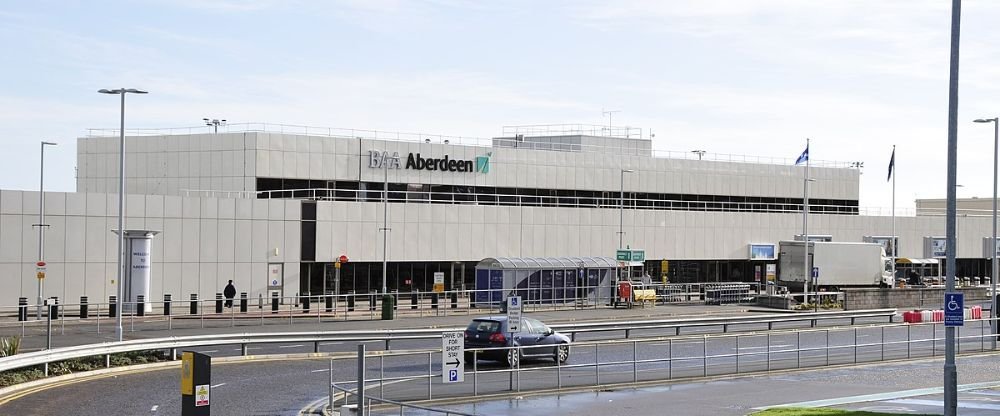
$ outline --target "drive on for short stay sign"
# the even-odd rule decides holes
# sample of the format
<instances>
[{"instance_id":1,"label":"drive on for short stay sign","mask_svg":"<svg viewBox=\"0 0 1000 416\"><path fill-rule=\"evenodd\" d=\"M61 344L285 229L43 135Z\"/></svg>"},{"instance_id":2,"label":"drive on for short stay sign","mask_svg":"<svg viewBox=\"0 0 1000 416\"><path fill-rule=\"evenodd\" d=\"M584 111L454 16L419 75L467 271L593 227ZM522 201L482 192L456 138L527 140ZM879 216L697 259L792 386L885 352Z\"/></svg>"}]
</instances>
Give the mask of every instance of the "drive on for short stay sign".
<instances>
[{"instance_id":1,"label":"drive on for short stay sign","mask_svg":"<svg viewBox=\"0 0 1000 416\"><path fill-rule=\"evenodd\" d=\"M443 383L459 383L464 381L464 333L460 331L456 332L446 332L442 333L442 371Z\"/></svg>"}]
</instances>

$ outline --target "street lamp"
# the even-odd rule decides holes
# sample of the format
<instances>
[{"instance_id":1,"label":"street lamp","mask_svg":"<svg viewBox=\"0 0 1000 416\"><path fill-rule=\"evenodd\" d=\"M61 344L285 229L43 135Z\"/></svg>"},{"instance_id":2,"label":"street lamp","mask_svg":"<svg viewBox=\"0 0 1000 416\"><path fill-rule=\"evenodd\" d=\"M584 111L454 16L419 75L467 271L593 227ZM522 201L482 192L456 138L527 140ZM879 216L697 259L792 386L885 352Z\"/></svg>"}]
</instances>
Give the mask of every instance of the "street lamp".
<instances>
[{"instance_id":1,"label":"street lamp","mask_svg":"<svg viewBox=\"0 0 1000 416\"><path fill-rule=\"evenodd\" d=\"M623 218L624 196L624 173L633 173L635 170L627 169L621 169L620 172L621 181L620 192L620 215L619 238L618 250L623 249Z\"/></svg>"},{"instance_id":2,"label":"street lamp","mask_svg":"<svg viewBox=\"0 0 1000 416\"><path fill-rule=\"evenodd\" d=\"M110 90L106 89L102 89L97 92L104 94L120 95L120 139L119 188L117 250L117 262L116 283L118 286L116 334L119 342L123 340L122 318L123 312L124 290L123 277L124 279L124 241L125 179L125 134L124 130L125 116L125 96L127 93L140 94L145 94L148 92L140 90L120 88Z\"/></svg>"},{"instance_id":3,"label":"street lamp","mask_svg":"<svg viewBox=\"0 0 1000 416\"><path fill-rule=\"evenodd\" d=\"M39 228L38 247L38 266L42 267L44 259L44 230L47 225L44 220L44 151L46 145L54 146L58 144L54 142L41 141L41 152L39 198L39 223L34 225ZM37 300L36 319L41 319L43 299L43 279L39 273L37 281Z\"/></svg>"},{"instance_id":4,"label":"street lamp","mask_svg":"<svg viewBox=\"0 0 1000 416\"><path fill-rule=\"evenodd\" d=\"M997 185L998 145L1000 145L1000 129L998 129L998 117L990 119L977 119L973 122L980 123L993 123L995 135L994 146L993 198L992 223L992 242L991 265L991 302L993 314L991 322L991 330L994 336L990 336L992 348L996 350L997 338L995 335L997 332L996 307L996 291L998 268L996 251L997 231Z\"/></svg>"},{"instance_id":5,"label":"street lamp","mask_svg":"<svg viewBox=\"0 0 1000 416\"><path fill-rule=\"evenodd\" d=\"M209 126L214 127L214 133L218 133L218 128L220 125L225 126L227 121L226 119L215 119L203 118L203 120L206 126Z\"/></svg>"}]
</instances>

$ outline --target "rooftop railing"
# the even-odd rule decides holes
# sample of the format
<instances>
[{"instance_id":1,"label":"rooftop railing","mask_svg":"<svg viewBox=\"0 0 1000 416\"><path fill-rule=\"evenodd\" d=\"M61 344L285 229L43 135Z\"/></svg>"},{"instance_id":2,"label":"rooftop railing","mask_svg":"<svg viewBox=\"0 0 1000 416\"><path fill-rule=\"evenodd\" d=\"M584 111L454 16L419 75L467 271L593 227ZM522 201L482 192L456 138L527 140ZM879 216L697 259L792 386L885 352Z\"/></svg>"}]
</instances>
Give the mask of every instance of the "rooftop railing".
<instances>
[{"instance_id":1,"label":"rooftop railing","mask_svg":"<svg viewBox=\"0 0 1000 416\"><path fill-rule=\"evenodd\" d=\"M548 128L548 131L541 130L530 135L554 135L558 132L591 132L596 136L637 138L633 132L618 132L618 127L602 133L600 129L604 127L581 125L525 126L505 126L503 137L494 139L478 137L357 129L250 122L252 123L234 123L216 126L198 126L173 128L125 129L127 136L153 136L211 134L217 126L220 134L254 132L338 138L355 138L396 142L461 145L492 148L499 142L505 148L523 148L537 150L583 152L598 152L608 154L621 154L636 155L637 148L615 146L578 145L568 146L543 146L538 143L527 145L517 141L508 129L513 131ZM703 152L660 150L653 149L648 156L656 158L773 165L794 165L795 157L784 158L761 156ZM110 128L92 128L87 130L87 138L118 137L121 130ZM830 168L852 168L851 162L811 160L811 167ZM620 129L634 129L627 126Z\"/></svg>"}]
</instances>

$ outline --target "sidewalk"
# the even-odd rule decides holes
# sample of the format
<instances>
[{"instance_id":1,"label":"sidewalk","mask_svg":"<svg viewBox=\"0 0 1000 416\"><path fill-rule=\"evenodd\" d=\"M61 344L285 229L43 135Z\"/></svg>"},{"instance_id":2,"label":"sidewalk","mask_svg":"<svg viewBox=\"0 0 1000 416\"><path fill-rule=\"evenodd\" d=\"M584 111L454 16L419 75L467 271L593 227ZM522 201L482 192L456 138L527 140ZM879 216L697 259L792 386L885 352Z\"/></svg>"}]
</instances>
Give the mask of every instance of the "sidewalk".
<instances>
[{"instance_id":1,"label":"sidewalk","mask_svg":"<svg viewBox=\"0 0 1000 416\"><path fill-rule=\"evenodd\" d=\"M128 316L123 319L124 339L141 339L174 336L215 334L302 331L365 330L455 327L464 327L473 317L489 315L489 311L447 310L421 310L423 317L401 307L397 319L389 321L378 320L379 314L373 315L374 320L343 320L342 315L292 313L294 319L290 325L288 310L278 314L264 313L263 326L260 313L226 313L204 317L188 315L172 316L169 323L164 316L149 316L131 323ZM525 311L526 315L551 324L600 321L662 319L690 316L728 316L760 313L760 309L742 305L713 305L690 304L686 305L666 305L616 309L607 307L582 309ZM53 347L115 341L115 319L102 318L100 333L92 322L68 321L53 321ZM46 341L46 330L44 322L26 328L21 351L29 351L43 348ZM0 336L21 335L21 326L0 328ZM442 315L428 315L436 311Z\"/></svg>"}]
</instances>

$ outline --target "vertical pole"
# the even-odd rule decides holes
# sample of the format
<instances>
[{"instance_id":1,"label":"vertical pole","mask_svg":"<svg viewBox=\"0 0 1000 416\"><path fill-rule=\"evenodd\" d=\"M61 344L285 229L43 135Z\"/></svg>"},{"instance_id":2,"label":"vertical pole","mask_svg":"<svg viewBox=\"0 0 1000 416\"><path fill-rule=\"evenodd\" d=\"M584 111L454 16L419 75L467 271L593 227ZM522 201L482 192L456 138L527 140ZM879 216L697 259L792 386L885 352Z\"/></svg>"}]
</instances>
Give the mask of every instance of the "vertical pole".
<instances>
[{"instance_id":1,"label":"vertical pole","mask_svg":"<svg viewBox=\"0 0 1000 416\"><path fill-rule=\"evenodd\" d=\"M892 206L891 241L892 250L891 257L891 270L893 282L893 287L895 287L896 269L896 261L898 249L898 240L896 236L895 217L896 212L895 209L896 184L897 168L895 165L894 158L896 147L897 146L893 145L892 158L892 170L893 168L892 177Z\"/></svg>"},{"instance_id":2,"label":"vertical pole","mask_svg":"<svg viewBox=\"0 0 1000 416\"><path fill-rule=\"evenodd\" d=\"M329 368L328 397L328 402L329 414L333 414L334 408L334 390L333 386L334 382L334 363L332 357L329 362Z\"/></svg>"},{"instance_id":3,"label":"vertical pole","mask_svg":"<svg viewBox=\"0 0 1000 416\"><path fill-rule=\"evenodd\" d=\"M997 231L997 202L998 152L998 146L1000 146L1000 118L992 118L995 130L994 152L993 193L992 218L992 247L993 253L991 253L991 289L990 293L991 311L995 318L996 312L996 291L998 267L996 251ZM991 334L995 335L997 332L996 320L992 319L990 324L991 330ZM996 336L991 336L991 347L994 351L997 347Z\"/></svg>"},{"instance_id":4,"label":"vertical pole","mask_svg":"<svg viewBox=\"0 0 1000 416\"><path fill-rule=\"evenodd\" d=\"M38 226L39 230L38 257L38 262L42 262L44 255L44 167L44 154L45 142L41 142L40 184L39 189L39 221ZM43 287L44 279L37 279L37 299L36 318L40 320L41 318L43 298Z\"/></svg>"},{"instance_id":5,"label":"vertical pole","mask_svg":"<svg viewBox=\"0 0 1000 416\"><path fill-rule=\"evenodd\" d=\"M952 0L952 8L949 83L949 100L947 158L946 246L946 265L947 269L946 292L955 291L955 270L956 197L957 165L957 130L960 22L961 10L961 0ZM953 416L957 415L957 368L955 362L955 327L946 327L945 331L946 343L946 355L943 370L944 398L944 416Z\"/></svg>"},{"instance_id":6,"label":"vertical pole","mask_svg":"<svg viewBox=\"0 0 1000 416\"><path fill-rule=\"evenodd\" d=\"M620 172L620 207L619 211L620 215L619 234L619 241L618 248L619 250L623 248L623 218L624 196L624 175L625 171L623 168Z\"/></svg>"},{"instance_id":7,"label":"vertical pole","mask_svg":"<svg viewBox=\"0 0 1000 416\"><path fill-rule=\"evenodd\" d=\"M809 245L808 222L809 200L808 195L809 173L809 145L810 139L807 138L805 174L803 192L803 239L804 249L803 253L804 287L804 292L803 294L805 303L808 303L809 282L812 277L809 265Z\"/></svg>"},{"instance_id":8,"label":"vertical pole","mask_svg":"<svg viewBox=\"0 0 1000 416\"><path fill-rule=\"evenodd\" d=\"M116 321L116 329L117 339L120 343L123 339L122 316L124 301L124 287L123 283L124 275L124 221L125 199L125 159L126 155L125 144L124 122L125 116L125 97L126 93L123 87L120 93L121 98L120 119L120 142L119 185L117 251L117 264L116 279L118 298L117 297L118 309Z\"/></svg>"},{"instance_id":9,"label":"vertical pole","mask_svg":"<svg viewBox=\"0 0 1000 416\"><path fill-rule=\"evenodd\" d=\"M359 344L357 350L357 361L358 365L357 370L357 391L356 389L358 415L362 416L366 416L368 413L365 408L364 404L365 398L365 358L366 348L365 344Z\"/></svg>"}]
</instances>

